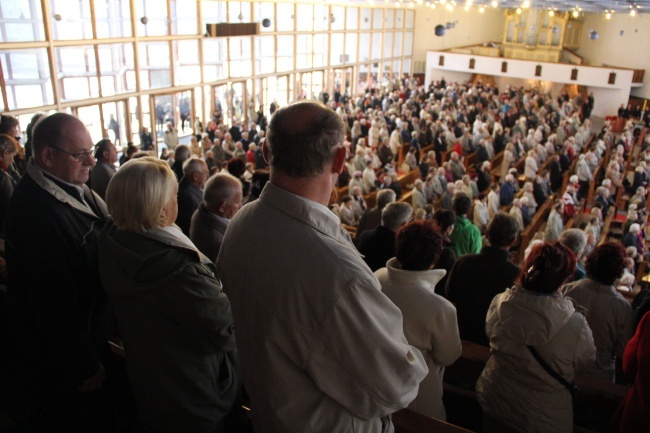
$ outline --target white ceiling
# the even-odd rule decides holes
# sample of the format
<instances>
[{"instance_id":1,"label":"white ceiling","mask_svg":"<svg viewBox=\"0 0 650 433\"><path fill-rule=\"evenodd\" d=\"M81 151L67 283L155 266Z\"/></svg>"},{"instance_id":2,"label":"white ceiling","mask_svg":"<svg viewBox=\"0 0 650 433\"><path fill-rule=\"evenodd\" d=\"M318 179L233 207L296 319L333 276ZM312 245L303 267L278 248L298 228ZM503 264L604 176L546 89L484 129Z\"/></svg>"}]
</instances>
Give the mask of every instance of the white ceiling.
<instances>
[{"instance_id":1,"label":"white ceiling","mask_svg":"<svg viewBox=\"0 0 650 433\"><path fill-rule=\"evenodd\" d=\"M650 12L650 0L528 0L527 2L524 0L401 0L402 5L413 3L427 6L448 7L451 5L455 8L464 8L469 4L472 9L480 7L489 8L495 7L500 8L516 9L528 7L538 9L562 11L572 11L598 13L602 12L623 13L629 14L632 9L637 13L645 13ZM385 2L395 3L400 0L382 0ZM381 0L376 0L377 5L383 2Z\"/></svg>"}]
</instances>

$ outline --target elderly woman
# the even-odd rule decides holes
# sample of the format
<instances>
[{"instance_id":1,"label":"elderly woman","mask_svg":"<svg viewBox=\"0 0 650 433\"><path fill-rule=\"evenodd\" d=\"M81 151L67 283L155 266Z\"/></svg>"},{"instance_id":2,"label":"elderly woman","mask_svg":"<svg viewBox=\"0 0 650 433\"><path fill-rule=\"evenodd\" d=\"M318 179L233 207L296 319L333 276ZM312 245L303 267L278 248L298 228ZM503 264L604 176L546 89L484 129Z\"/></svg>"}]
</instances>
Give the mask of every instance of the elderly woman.
<instances>
[{"instance_id":1,"label":"elderly woman","mask_svg":"<svg viewBox=\"0 0 650 433\"><path fill-rule=\"evenodd\" d=\"M625 265L625 251L618 241L599 245L587 258L585 269L587 278L565 286L563 290L566 295L570 297L587 310L586 317L592 332L597 351L596 363L588 370L588 374L594 375L613 382L615 374L615 360L622 357L626 345L632 334L632 309L630 303L615 290L614 282L622 276Z\"/></svg>"},{"instance_id":2,"label":"elderly woman","mask_svg":"<svg viewBox=\"0 0 650 433\"><path fill-rule=\"evenodd\" d=\"M177 179L167 163L152 157L144 157L127 162L112 179L107 190L106 200L113 222L108 223L100 238L99 251L100 273L103 285L114 303L116 316L125 347L127 368L135 399L139 417L147 431L170 432L221 432L223 418L230 411L239 388L240 376L229 300L222 290L213 265L174 224L177 213Z\"/></svg>"},{"instance_id":3,"label":"elderly woman","mask_svg":"<svg viewBox=\"0 0 650 433\"><path fill-rule=\"evenodd\" d=\"M443 250L444 240L432 225L426 221L415 221L404 226L397 232L395 246L396 257L389 260L384 268L378 269L375 273L381 285L382 290L400 309L404 317L404 333L409 343L419 349L426 361L429 372L420 385L417 397L409 406L410 410L443 420L447 418L442 400L444 367L452 364L461 355L461 347L455 307L448 301L434 292L435 286L446 273L445 269L434 269Z\"/></svg>"},{"instance_id":4,"label":"elderly woman","mask_svg":"<svg viewBox=\"0 0 650 433\"><path fill-rule=\"evenodd\" d=\"M568 248L559 243L543 243L534 247L525 262L518 284L495 297L488 311L486 321L486 332L490 342L492 355L476 384L477 397L485 415L483 432L571 433L573 429L572 396L568 389L546 371L536 359L534 352L568 383L572 382L576 373L581 372L594 362L596 352L591 331L584 316L577 312L570 298L563 297L559 291L563 283L575 271L575 256Z\"/></svg>"},{"instance_id":5,"label":"elderly woman","mask_svg":"<svg viewBox=\"0 0 650 433\"><path fill-rule=\"evenodd\" d=\"M550 213L547 222L544 236L544 240L548 242L552 242L558 240L561 234L564 229L564 225L562 216L564 212L564 202L561 200L556 200Z\"/></svg>"}]
</instances>

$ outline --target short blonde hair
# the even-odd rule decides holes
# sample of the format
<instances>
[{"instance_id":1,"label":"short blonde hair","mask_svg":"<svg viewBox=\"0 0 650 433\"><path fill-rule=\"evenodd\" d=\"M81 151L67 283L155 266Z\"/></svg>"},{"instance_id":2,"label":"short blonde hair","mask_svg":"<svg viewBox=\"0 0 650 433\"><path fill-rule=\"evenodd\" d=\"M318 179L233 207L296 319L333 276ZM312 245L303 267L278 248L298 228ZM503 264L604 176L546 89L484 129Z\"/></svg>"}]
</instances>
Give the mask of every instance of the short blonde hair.
<instances>
[{"instance_id":1,"label":"short blonde hair","mask_svg":"<svg viewBox=\"0 0 650 433\"><path fill-rule=\"evenodd\" d=\"M112 178L107 189L106 198L108 209L116 225L121 229L139 233L143 233L150 229L162 226L161 214L163 207L171 201L176 192L177 180L168 163L153 157L144 157L128 161Z\"/></svg>"}]
</instances>

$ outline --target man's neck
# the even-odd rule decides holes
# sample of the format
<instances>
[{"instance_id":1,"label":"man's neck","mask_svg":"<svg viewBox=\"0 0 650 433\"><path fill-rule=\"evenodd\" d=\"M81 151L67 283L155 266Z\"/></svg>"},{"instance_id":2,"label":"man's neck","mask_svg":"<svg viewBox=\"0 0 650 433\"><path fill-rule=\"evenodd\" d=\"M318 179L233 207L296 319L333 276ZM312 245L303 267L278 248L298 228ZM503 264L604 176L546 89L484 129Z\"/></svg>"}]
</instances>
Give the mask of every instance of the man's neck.
<instances>
[{"instance_id":1,"label":"man's neck","mask_svg":"<svg viewBox=\"0 0 650 433\"><path fill-rule=\"evenodd\" d=\"M318 203L324 206L328 206L330 197L333 187L331 177L324 172L312 178L294 177L276 169L271 171L270 180L271 183L287 191Z\"/></svg>"}]
</instances>

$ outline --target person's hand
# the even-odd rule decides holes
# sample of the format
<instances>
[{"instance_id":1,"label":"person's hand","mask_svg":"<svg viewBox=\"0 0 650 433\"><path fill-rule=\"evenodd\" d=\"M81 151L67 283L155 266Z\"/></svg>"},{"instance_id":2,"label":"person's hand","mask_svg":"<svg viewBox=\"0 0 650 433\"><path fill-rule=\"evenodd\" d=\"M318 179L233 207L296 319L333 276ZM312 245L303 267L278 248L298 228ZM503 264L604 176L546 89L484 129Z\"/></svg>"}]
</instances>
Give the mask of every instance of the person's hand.
<instances>
[{"instance_id":1,"label":"person's hand","mask_svg":"<svg viewBox=\"0 0 650 433\"><path fill-rule=\"evenodd\" d=\"M83 381L81 385L77 389L82 392L86 392L93 391L101 387L106 377L104 365L100 363L97 372L92 376Z\"/></svg>"}]
</instances>

